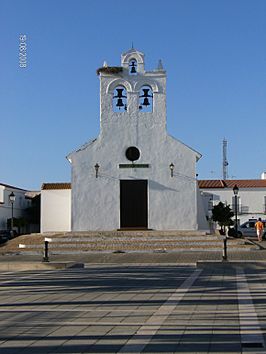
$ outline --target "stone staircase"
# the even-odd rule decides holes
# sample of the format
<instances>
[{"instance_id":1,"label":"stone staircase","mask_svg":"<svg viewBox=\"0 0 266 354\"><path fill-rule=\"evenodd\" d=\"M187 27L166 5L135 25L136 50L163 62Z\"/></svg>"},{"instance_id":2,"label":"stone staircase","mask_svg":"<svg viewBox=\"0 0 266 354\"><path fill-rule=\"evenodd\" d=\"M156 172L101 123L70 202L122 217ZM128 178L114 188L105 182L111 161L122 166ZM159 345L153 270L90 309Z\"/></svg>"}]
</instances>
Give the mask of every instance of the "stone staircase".
<instances>
[{"instance_id":1,"label":"stone staircase","mask_svg":"<svg viewBox=\"0 0 266 354\"><path fill-rule=\"evenodd\" d=\"M209 235L204 232L198 231L160 231L146 230L144 231L111 231L54 233L24 235L11 240L4 246L0 249L1 253L9 253L33 255L42 254L44 247L44 239L48 237L51 241L49 244L49 254L53 255L60 254L71 254L102 253L118 253L147 252L151 253L190 252L204 252L213 251L222 252L223 248L223 237L215 235ZM232 239L227 239L227 245L228 251L249 251L256 248L256 246L248 243L242 239Z\"/></svg>"}]
</instances>

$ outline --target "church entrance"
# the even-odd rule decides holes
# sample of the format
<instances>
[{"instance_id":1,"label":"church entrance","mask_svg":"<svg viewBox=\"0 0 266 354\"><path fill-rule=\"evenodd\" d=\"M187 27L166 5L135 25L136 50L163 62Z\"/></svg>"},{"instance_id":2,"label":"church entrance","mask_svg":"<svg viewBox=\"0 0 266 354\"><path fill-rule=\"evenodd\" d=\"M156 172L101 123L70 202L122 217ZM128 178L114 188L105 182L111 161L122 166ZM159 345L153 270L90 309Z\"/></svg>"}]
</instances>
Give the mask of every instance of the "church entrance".
<instances>
[{"instance_id":1,"label":"church entrance","mask_svg":"<svg viewBox=\"0 0 266 354\"><path fill-rule=\"evenodd\" d=\"M120 180L120 228L146 229L148 228L148 212L147 189L147 180Z\"/></svg>"}]
</instances>

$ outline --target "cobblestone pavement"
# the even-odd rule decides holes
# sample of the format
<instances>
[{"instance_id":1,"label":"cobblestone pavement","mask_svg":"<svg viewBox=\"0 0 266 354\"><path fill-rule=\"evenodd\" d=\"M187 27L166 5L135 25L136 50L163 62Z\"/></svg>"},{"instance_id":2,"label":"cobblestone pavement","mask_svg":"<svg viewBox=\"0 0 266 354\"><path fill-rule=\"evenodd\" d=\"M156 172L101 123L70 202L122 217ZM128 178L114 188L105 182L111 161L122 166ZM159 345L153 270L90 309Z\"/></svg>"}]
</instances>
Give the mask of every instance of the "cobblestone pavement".
<instances>
[{"instance_id":1,"label":"cobblestone pavement","mask_svg":"<svg viewBox=\"0 0 266 354\"><path fill-rule=\"evenodd\" d=\"M129 264L105 265L87 264L87 268L56 271L28 272L0 272L1 289L0 296L0 354L89 353L247 353L266 353L265 343L266 323L266 269L262 266L247 265L243 267L224 266L200 269L191 264Z\"/></svg>"}]
</instances>

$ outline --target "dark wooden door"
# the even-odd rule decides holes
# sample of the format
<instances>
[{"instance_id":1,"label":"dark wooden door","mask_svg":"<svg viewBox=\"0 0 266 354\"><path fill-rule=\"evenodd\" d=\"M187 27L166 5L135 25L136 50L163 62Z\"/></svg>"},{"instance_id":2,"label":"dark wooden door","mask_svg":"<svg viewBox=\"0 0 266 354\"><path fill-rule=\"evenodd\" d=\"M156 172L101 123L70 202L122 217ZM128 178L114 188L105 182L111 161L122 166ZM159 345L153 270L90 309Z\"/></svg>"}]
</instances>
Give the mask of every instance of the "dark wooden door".
<instances>
[{"instance_id":1,"label":"dark wooden door","mask_svg":"<svg viewBox=\"0 0 266 354\"><path fill-rule=\"evenodd\" d=\"M144 229L148 227L148 214L147 191L147 180L120 180L120 228L137 228Z\"/></svg>"}]
</instances>

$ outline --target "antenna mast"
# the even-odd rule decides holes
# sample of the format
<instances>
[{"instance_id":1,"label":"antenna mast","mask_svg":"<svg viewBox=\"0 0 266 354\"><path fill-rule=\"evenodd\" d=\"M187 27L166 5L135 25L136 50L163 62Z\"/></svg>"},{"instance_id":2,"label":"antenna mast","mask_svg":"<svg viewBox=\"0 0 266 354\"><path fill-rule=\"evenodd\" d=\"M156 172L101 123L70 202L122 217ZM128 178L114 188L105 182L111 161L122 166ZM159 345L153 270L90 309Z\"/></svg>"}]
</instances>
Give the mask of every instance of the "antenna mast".
<instances>
[{"instance_id":1,"label":"antenna mast","mask_svg":"<svg viewBox=\"0 0 266 354\"><path fill-rule=\"evenodd\" d=\"M228 177L228 168L227 151L227 141L224 137L223 144L223 178L225 181Z\"/></svg>"}]
</instances>

